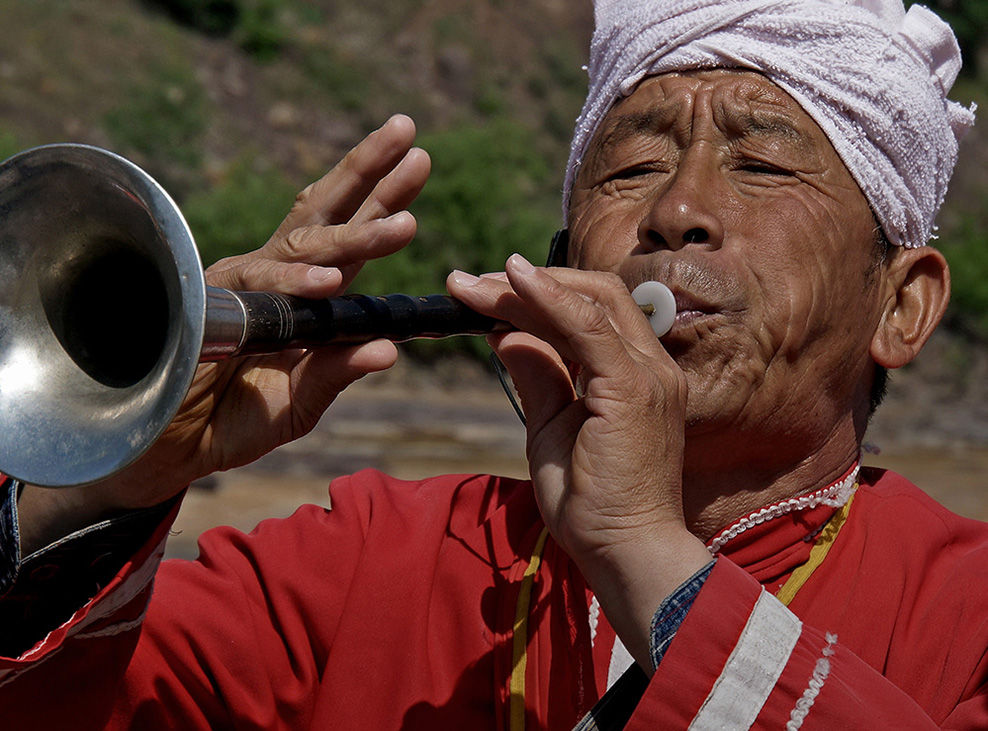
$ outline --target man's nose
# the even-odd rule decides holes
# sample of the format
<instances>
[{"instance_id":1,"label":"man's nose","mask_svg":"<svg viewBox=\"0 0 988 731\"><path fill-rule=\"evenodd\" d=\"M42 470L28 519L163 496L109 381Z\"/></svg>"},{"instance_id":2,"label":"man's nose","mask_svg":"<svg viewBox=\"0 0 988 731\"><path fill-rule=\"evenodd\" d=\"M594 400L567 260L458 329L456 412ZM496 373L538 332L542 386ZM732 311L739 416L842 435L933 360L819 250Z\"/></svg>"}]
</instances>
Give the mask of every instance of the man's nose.
<instances>
[{"instance_id":1,"label":"man's nose","mask_svg":"<svg viewBox=\"0 0 988 731\"><path fill-rule=\"evenodd\" d=\"M654 192L647 211L639 227L638 237L641 245L651 250L666 249L676 251L689 244L702 245L712 249L720 248L723 242L724 228L717 199L722 193L718 184L718 173L708 161L695 159L683 162L663 188Z\"/></svg>"}]
</instances>

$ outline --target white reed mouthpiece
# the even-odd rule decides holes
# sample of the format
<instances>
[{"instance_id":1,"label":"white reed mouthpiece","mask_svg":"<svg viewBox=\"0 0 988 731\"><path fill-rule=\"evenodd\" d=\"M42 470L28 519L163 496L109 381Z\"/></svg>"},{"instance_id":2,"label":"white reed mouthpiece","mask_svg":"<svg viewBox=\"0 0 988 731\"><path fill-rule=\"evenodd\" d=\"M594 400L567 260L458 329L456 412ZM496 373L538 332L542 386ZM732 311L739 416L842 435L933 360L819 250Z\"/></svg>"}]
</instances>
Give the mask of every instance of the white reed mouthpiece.
<instances>
[{"instance_id":1,"label":"white reed mouthpiece","mask_svg":"<svg viewBox=\"0 0 988 731\"><path fill-rule=\"evenodd\" d=\"M669 331L674 323L677 312L675 298L668 286L656 281L646 281L635 288L632 293L632 297L643 309L657 337L661 337Z\"/></svg>"}]
</instances>

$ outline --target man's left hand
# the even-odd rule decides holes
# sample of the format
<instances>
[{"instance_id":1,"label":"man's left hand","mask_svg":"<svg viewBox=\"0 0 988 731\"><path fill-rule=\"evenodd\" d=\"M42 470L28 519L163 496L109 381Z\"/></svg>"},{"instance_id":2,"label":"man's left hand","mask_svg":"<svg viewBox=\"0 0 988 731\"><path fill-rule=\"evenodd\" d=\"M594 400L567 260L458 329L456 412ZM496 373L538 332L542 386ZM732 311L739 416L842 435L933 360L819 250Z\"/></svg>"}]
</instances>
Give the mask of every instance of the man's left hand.
<instances>
[{"instance_id":1,"label":"man's left hand","mask_svg":"<svg viewBox=\"0 0 988 731\"><path fill-rule=\"evenodd\" d=\"M517 255L507 261L505 274L478 278L455 272L447 282L451 294L477 310L511 322L519 331L490 337L491 344L511 374L526 413L530 470L542 515L555 541L576 561L616 631L642 667L649 671L648 635L651 618L661 601L711 559L706 547L686 529L682 506L682 468L687 390L685 376L661 344L622 281L616 275L568 269L539 269Z\"/></svg>"}]
</instances>

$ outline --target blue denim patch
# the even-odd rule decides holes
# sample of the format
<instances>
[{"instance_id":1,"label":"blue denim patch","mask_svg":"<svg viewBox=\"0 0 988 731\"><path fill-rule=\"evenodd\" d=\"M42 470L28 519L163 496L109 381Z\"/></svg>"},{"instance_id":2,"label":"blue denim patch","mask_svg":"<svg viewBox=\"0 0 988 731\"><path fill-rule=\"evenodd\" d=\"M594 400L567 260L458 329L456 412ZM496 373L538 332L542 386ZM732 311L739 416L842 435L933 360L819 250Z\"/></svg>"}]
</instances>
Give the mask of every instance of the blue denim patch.
<instances>
[{"instance_id":1,"label":"blue denim patch","mask_svg":"<svg viewBox=\"0 0 988 731\"><path fill-rule=\"evenodd\" d=\"M679 586L677 590L663 601L653 616L650 631L650 653L653 669L657 669L661 660L711 572L716 561L712 561Z\"/></svg>"}]
</instances>

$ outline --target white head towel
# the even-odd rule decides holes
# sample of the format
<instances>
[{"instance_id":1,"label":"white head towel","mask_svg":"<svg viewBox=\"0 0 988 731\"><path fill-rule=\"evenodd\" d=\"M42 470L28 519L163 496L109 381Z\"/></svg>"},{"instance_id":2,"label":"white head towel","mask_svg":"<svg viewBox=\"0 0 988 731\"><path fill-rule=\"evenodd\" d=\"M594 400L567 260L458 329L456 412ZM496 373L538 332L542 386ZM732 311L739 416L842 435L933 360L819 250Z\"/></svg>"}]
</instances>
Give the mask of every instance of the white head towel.
<instances>
[{"instance_id":1,"label":"white head towel","mask_svg":"<svg viewBox=\"0 0 988 731\"><path fill-rule=\"evenodd\" d=\"M863 192L891 242L909 247L924 246L932 236L934 223L956 161L959 140L974 122L974 111L946 98L961 66L959 47L949 26L923 6L912 6L907 14L900 0L595 0L596 27L590 54L588 98L577 124L565 181L565 211L578 167L601 120L617 99L630 94L645 76L671 71L717 67L756 69L791 95L824 131Z\"/></svg>"}]
</instances>

